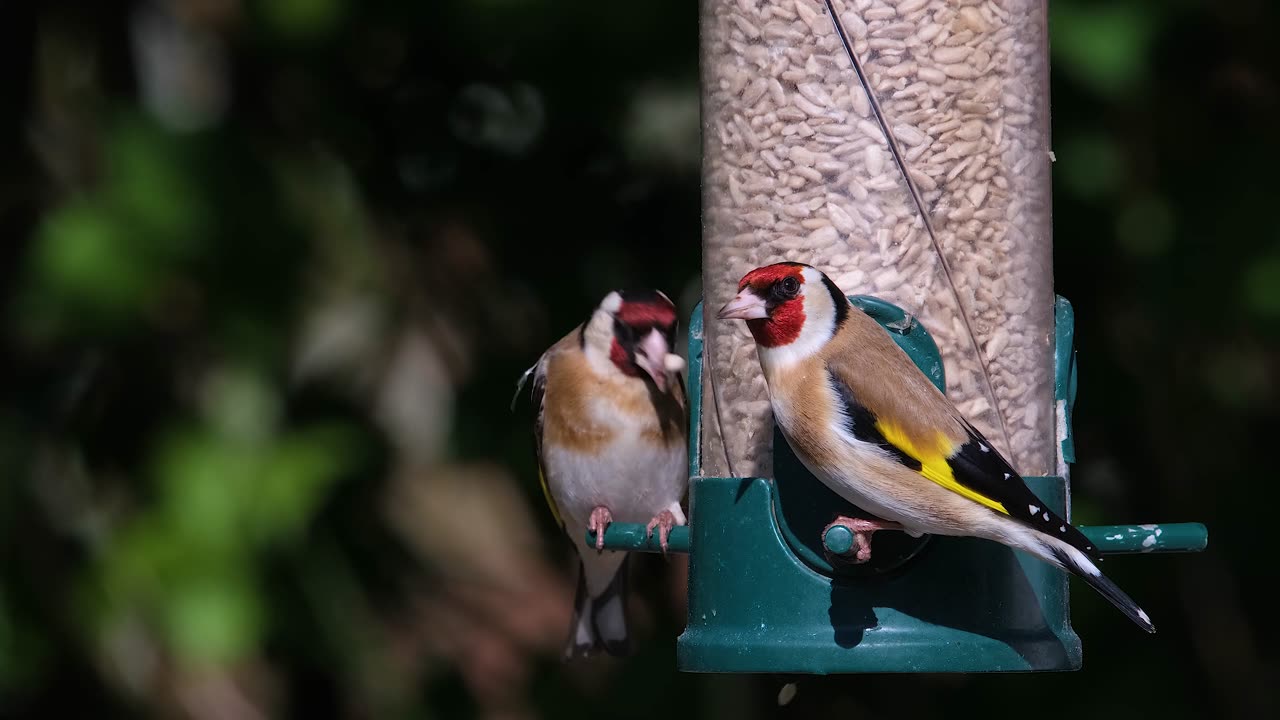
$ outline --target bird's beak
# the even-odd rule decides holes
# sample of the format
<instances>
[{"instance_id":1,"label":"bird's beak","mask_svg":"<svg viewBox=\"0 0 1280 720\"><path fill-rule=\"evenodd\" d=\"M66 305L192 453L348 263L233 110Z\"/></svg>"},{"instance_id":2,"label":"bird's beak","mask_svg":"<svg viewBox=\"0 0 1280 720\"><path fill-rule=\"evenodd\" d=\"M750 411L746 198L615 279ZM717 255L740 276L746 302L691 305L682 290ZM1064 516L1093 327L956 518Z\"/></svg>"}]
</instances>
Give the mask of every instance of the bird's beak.
<instances>
[{"instance_id":1,"label":"bird's beak","mask_svg":"<svg viewBox=\"0 0 1280 720\"><path fill-rule=\"evenodd\" d=\"M717 316L720 319L737 319L746 320L767 318L768 314L765 301L748 288L741 291L730 301L721 308Z\"/></svg>"},{"instance_id":2,"label":"bird's beak","mask_svg":"<svg viewBox=\"0 0 1280 720\"><path fill-rule=\"evenodd\" d=\"M635 363L652 378L658 390L664 393L671 386L672 374L683 368L684 362L680 356L671 353L666 339L658 330L654 329L635 347Z\"/></svg>"}]
</instances>

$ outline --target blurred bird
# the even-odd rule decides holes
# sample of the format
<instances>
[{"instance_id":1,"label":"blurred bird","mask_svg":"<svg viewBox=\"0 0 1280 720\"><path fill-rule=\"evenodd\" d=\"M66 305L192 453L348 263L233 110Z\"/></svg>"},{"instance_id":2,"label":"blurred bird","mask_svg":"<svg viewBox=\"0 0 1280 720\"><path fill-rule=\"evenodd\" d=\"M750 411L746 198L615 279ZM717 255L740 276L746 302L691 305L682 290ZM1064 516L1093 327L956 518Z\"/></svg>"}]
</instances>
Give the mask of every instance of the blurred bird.
<instances>
[{"instance_id":1,"label":"blurred bird","mask_svg":"<svg viewBox=\"0 0 1280 720\"><path fill-rule=\"evenodd\" d=\"M916 536L924 533L985 538L1020 549L1079 576L1148 633L1155 630L1147 614L1099 570L1100 553L1081 532L1046 507L996 449L955 408L874 320L852 305L842 291L818 269L799 263L780 263L754 269L741 279L738 294L719 311L719 319L744 319L756 341L776 423L803 464L838 495L883 520L837 519L855 534L858 562L870 559L870 534L883 529L903 530Z\"/></svg>"},{"instance_id":2,"label":"blurred bird","mask_svg":"<svg viewBox=\"0 0 1280 720\"><path fill-rule=\"evenodd\" d=\"M677 332L677 309L667 296L657 290L610 292L585 322L551 347L519 381L517 391L533 375L532 395L537 414L535 434L542 487L551 511L575 545L581 560L573 621L565 659L589 654L602 648L611 655L625 655L630 647L625 610L627 553L603 550L603 534L610 522L646 522L650 537L656 528L665 554L670 528L687 522L680 505L688 484L686 440L686 399L682 376L683 358L671 352ZM585 530L596 532L595 548L588 547Z\"/></svg>"}]
</instances>

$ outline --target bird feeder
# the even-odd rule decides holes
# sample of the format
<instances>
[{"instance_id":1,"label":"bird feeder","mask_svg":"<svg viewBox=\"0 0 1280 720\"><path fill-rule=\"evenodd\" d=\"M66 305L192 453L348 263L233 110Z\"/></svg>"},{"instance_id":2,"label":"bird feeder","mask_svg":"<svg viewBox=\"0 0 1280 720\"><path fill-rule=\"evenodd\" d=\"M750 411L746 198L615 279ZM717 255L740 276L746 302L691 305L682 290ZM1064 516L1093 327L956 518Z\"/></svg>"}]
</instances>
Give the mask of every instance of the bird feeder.
<instances>
[{"instance_id":1,"label":"bird feeder","mask_svg":"<svg viewBox=\"0 0 1280 720\"><path fill-rule=\"evenodd\" d=\"M1046 0L700 0L703 143L703 300L712 312L736 294L738 279L757 266L795 260L816 266L886 329L967 418L1006 456L1046 505L1069 519L1075 374L1071 307L1053 292ZM671 550L690 553L688 624L678 643L677 668L701 672L904 672L1069 670L1081 665L1081 642L1070 625L1067 575L1030 556L984 540L876 532L869 564L843 562L854 540L843 527L826 527L837 515L862 515L807 472L775 429L755 348L743 323L704 321L701 306L693 315L690 334L690 525L671 534ZM1103 554L1195 551L1205 548L1207 533L1201 524L1081 527ZM654 551L643 527L613 524L605 532L606 548Z\"/></svg>"},{"instance_id":2,"label":"bird feeder","mask_svg":"<svg viewBox=\"0 0 1280 720\"><path fill-rule=\"evenodd\" d=\"M858 672L996 672L1073 670L1081 667L1082 645L1069 620L1068 575L1029 555L983 539L876 533L871 561L860 565L840 560L852 549L853 539L842 526L823 530L836 515L857 516L866 513L841 499L805 470L780 435L775 440L774 477L706 477L699 423L692 422L690 436L690 526L672 529L668 551L690 553L687 627L677 643L677 669L692 672L849 673ZM1081 526L1081 530L1104 555L1201 551L1207 544L1207 529L1199 523ZM898 306L869 296L851 296L852 303L878 321L938 387L945 387L944 370L936 343L921 323L910 323ZM1070 419L1076 391L1072 308L1064 298L1055 299L1054 396L1063 413L1055 443L1066 463L1075 461ZM689 341L691 417L701 418L701 379L706 375L701 306L691 317ZM613 523L604 534L606 549L655 552L660 549L642 524ZM1067 476L1026 477L1029 487L1050 508L1069 519L1070 508Z\"/></svg>"}]
</instances>

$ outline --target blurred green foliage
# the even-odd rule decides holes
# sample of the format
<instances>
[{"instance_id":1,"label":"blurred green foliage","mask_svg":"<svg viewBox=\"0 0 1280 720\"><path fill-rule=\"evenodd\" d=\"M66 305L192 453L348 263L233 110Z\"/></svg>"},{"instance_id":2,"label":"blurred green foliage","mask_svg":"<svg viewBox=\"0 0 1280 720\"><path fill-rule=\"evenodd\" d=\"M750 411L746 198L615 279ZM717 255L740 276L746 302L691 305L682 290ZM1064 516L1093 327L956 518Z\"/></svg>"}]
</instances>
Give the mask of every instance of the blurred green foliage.
<instances>
[{"instance_id":1,"label":"blurred green foliage","mask_svg":"<svg viewBox=\"0 0 1280 720\"><path fill-rule=\"evenodd\" d=\"M1090 89L1104 95L1112 95L1134 90L1145 78L1150 57L1150 46L1166 15L1166 11L1150 3L1131 0L1111 3L1057 2L1049 3L1054 59L1061 71Z\"/></svg>"},{"instance_id":2,"label":"blurred green foliage","mask_svg":"<svg viewBox=\"0 0 1280 720\"><path fill-rule=\"evenodd\" d=\"M198 160L194 141L168 133L142 117L111 121L103 134L103 176L98 187L47 214L39 231L28 276L32 284L22 318L34 334L65 335L98 331L125 332L139 314L153 312L160 306L165 282L181 265L191 262L207 245L214 210L200 190L199 176L191 172Z\"/></svg>"},{"instance_id":3,"label":"blurred green foliage","mask_svg":"<svg viewBox=\"0 0 1280 720\"><path fill-rule=\"evenodd\" d=\"M513 380L612 287L661 286L689 310L697 299L700 256L696 2L231 0L77 3L65 1L0 8L0 39L13 59L0 69L0 227L5 235L4 383L0 389L0 717L650 717L660 713L733 718L841 713L865 717L944 717L963 705L997 715L1141 714L1275 716L1276 635L1264 541L1278 496L1264 460L1279 424L1280 238L1270 221L1280 163L1280 69L1272 35L1280 14L1270 3L1053 0L1052 8L1055 282L1076 307L1080 364L1075 514L1079 522L1204 520L1211 528L1210 554L1116 562L1113 572L1159 621L1160 635L1140 639L1097 597L1078 591L1072 615L1086 645L1086 670L1063 676L806 678L793 705L775 708L782 678L679 676L672 669L681 608L668 587L679 566L638 563L640 655L626 663L564 668L556 660L572 579L563 542L540 503L527 412L507 413ZM523 539L494 556L470 557L497 529Z\"/></svg>"}]
</instances>

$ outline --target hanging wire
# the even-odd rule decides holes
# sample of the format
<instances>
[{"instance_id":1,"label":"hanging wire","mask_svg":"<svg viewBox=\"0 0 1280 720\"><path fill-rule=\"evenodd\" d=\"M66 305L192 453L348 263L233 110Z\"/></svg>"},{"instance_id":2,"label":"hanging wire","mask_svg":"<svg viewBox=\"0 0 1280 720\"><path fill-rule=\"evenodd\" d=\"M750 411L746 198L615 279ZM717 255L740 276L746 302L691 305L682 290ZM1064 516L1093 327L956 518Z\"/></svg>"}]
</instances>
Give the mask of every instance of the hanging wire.
<instances>
[{"instance_id":1,"label":"hanging wire","mask_svg":"<svg viewBox=\"0 0 1280 720\"><path fill-rule=\"evenodd\" d=\"M722 409L722 404L719 386L716 380L716 368L705 360L707 355L715 356L706 352L707 335L705 331L707 324L704 316L703 331L704 361L702 365L703 378L709 378L715 417L717 425L716 430L724 455L726 472L728 477L740 477L734 470L724 431L725 424ZM709 313L704 304L704 313Z\"/></svg>"},{"instance_id":2,"label":"hanging wire","mask_svg":"<svg viewBox=\"0 0 1280 720\"><path fill-rule=\"evenodd\" d=\"M990 400L1000 434L1007 452L1012 452L1012 445L1003 414L999 409L989 368L973 330L969 315L954 280L952 269L936 233L919 189L909 173L903 153L889 123L885 117L877 97L854 50L848 35L837 13L832 0L824 0L830 18L868 100L876 120L887 141L896 166L901 174L937 257L949 290L954 299L972 350L982 371L982 379ZM909 329L916 318L909 312L904 329Z\"/></svg>"}]
</instances>

